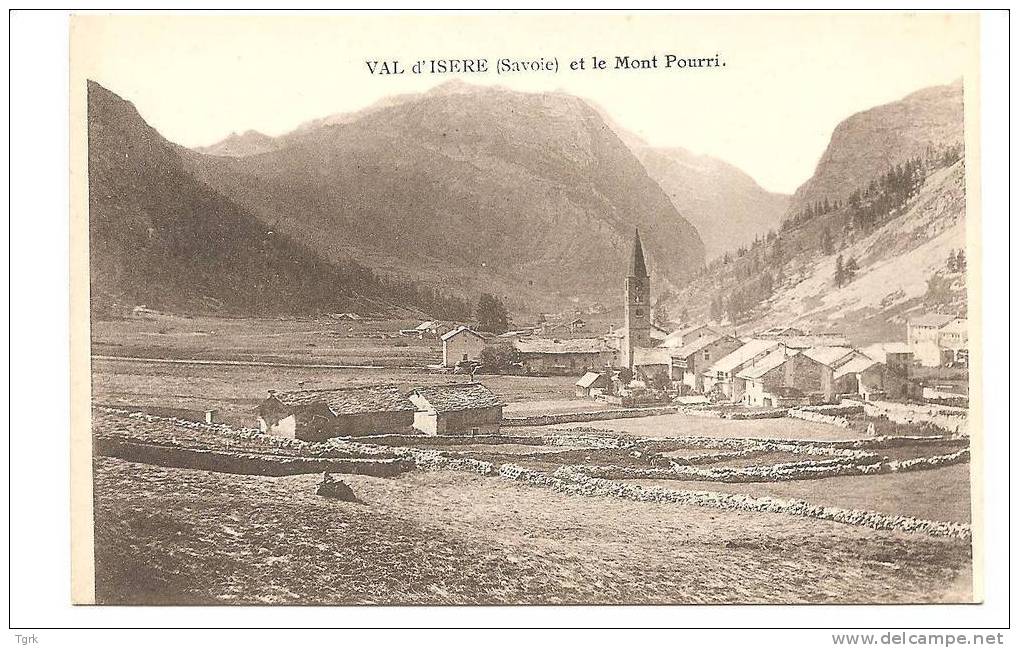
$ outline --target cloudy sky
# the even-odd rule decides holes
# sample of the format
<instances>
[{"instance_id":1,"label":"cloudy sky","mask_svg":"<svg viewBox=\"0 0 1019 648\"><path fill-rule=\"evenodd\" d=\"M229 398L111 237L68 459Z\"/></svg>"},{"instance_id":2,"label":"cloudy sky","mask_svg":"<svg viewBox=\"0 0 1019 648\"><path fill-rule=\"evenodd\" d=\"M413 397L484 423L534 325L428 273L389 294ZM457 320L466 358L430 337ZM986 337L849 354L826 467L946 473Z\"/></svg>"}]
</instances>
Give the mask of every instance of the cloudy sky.
<instances>
[{"instance_id":1,"label":"cloudy sky","mask_svg":"<svg viewBox=\"0 0 1019 648\"><path fill-rule=\"evenodd\" d=\"M976 19L966 15L868 13L836 14L565 14L446 14L344 14L324 16L79 16L72 27L72 67L134 103L144 118L168 139L186 146L208 145L232 133L253 129L272 135L280 135L313 118L357 110L391 94L422 91L454 78L481 84L496 84L524 91L560 90L596 101L621 125L655 145L685 148L724 159L746 171L768 190L790 192L810 176L836 124L852 113L895 100L915 90L955 80L974 64ZM558 58L561 71L511 75L484 74L372 76L364 61L398 59L406 66L417 60L478 57L523 59ZM712 69L568 71L570 60L600 56L612 66L615 56L646 57L671 53L683 58L720 56L726 66Z\"/></svg>"}]
</instances>

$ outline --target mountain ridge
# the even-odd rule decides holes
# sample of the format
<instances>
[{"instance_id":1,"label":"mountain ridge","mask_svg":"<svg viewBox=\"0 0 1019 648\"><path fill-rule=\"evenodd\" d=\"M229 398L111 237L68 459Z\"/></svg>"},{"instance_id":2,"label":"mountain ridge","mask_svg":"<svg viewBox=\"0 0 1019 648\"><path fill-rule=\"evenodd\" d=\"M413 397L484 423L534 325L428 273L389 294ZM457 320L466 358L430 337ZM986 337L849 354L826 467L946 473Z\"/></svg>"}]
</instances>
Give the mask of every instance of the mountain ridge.
<instances>
[{"instance_id":1,"label":"mountain ridge","mask_svg":"<svg viewBox=\"0 0 1019 648\"><path fill-rule=\"evenodd\" d=\"M326 257L349 254L364 262L371 258L411 277L437 279L475 290L482 285L493 285L510 299L563 305L574 300L604 300L606 292L618 290L623 258L635 225L647 235L652 266L662 290L675 285L704 264L703 244L695 228L681 215L631 152L582 99L557 93L521 93L479 86L476 90L426 93L335 122L288 133L275 150L238 159L193 154L188 161L196 174L261 217L316 248Z\"/></svg>"},{"instance_id":2,"label":"mountain ridge","mask_svg":"<svg viewBox=\"0 0 1019 648\"><path fill-rule=\"evenodd\" d=\"M189 173L182 155L189 151L167 141L141 117L134 105L93 81L87 81L90 288L93 317L105 317L135 305L182 312L215 312L269 315L359 310L365 313L391 313L418 304L463 311L465 305L432 293L417 293L415 286L390 282L354 262L327 262L309 249L257 220L253 215Z\"/></svg>"}]
</instances>

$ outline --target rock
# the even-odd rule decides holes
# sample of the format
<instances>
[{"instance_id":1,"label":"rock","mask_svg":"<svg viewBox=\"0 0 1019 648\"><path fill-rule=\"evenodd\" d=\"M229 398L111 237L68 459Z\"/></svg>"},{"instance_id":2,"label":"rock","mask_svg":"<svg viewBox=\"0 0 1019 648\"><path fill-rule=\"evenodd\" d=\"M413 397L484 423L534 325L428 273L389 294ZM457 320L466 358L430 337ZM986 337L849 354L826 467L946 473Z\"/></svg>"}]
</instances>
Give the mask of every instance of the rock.
<instances>
[{"instance_id":1,"label":"rock","mask_svg":"<svg viewBox=\"0 0 1019 648\"><path fill-rule=\"evenodd\" d=\"M321 496L353 502L358 502L357 498L352 489L344 482L340 480L331 480L319 483L316 493Z\"/></svg>"}]
</instances>

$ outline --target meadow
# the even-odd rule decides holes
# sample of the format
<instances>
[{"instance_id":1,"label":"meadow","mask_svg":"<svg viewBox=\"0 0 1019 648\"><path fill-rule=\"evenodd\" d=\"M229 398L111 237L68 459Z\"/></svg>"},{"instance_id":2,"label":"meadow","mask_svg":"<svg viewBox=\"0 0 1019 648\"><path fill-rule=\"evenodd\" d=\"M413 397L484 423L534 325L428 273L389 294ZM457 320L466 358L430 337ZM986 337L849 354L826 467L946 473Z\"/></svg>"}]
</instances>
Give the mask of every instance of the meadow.
<instances>
[{"instance_id":1,"label":"meadow","mask_svg":"<svg viewBox=\"0 0 1019 648\"><path fill-rule=\"evenodd\" d=\"M740 510L663 501L637 501L607 494L581 495L499 475L506 465L558 476L563 468L605 467L636 471L612 484L785 500L963 525L970 521L968 461L917 471L741 482L677 475L664 479L647 479L638 473L675 461L724 472L831 459L822 450L871 441L859 430L790 418L738 420L678 414L561 425L503 428L513 438L441 445L425 440L378 440L385 456L413 457L418 467L389 477L342 473L359 501L346 502L318 497L316 473L274 477L172 467L97 455L94 461L97 595L100 603L241 604L859 603L960 602L970 600L972 552L969 538L878 528L789 513ZM390 336L406 323L350 323L345 336L333 334L341 323L318 320L225 320L160 316L99 323L93 327L93 353L122 359L93 358L93 401L213 409L232 426L251 426L254 408L269 390L389 383L407 386L466 379L425 368L438 357L438 342ZM276 450L248 437L217 437L217 432L97 414L93 434L216 452L276 454L284 459L323 454L321 447L285 446ZM596 404L573 398L574 377L480 376L506 404L507 415L591 410ZM891 462L950 454L966 444L934 439L870 448L867 461ZM129 358L262 362L258 365L143 362ZM357 456L360 446L340 443L325 454ZM294 364L370 364L376 368L311 368ZM793 439L803 450L773 444Z\"/></svg>"}]
</instances>

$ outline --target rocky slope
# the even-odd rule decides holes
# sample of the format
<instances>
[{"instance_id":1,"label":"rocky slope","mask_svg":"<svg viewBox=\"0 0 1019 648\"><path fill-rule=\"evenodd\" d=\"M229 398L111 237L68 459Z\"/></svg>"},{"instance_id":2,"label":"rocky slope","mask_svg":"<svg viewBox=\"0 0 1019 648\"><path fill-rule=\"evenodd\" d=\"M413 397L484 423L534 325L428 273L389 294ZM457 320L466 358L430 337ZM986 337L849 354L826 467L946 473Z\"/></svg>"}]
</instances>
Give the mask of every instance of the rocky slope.
<instances>
[{"instance_id":1,"label":"rocky slope","mask_svg":"<svg viewBox=\"0 0 1019 648\"><path fill-rule=\"evenodd\" d=\"M731 249L750 244L756 237L764 237L769 230L777 229L789 205L790 196L766 191L748 175L732 165L713 157L695 154L682 148L658 148L644 145L631 147L651 177L659 183L674 205L684 213L700 234L705 244L706 257L710 260Z\"/></svg>"},{"instance_id":2,"label":"rocky slope","mask_svg":"<svg viewBox=\"0 0 1019 648\"><path fill-rule=\"evenodd\" d=\"M211 311L258 315L348 310L375 312L415 301L383 282L367 268L355 263L325 260L257 219L250 212L195 178L184 166L181 149L165 140L139 116L133 105L94 82L88 83L89 222L91 290L93 314L101 317L134 305L184 312Z\"/></svg>"},{"instance_id":3,"label":"rocky slope","mask_svg":"<svg viewBox=\"0 0 1019 648\"><path fill-rule=\"evenodd\" d=\"M896 164L923 154L931 146L961 145L963 141L963 90L961 80L953 84L928 88L912 93L901 100L852 115L837 126L811 178L797 189L790 202L789 214L798 213L807 206L823 200L844 200L854 190L865 186L879 174Z\"/></svg>"},{"instance_id":4,"label":"rocky slope","mask_svg":"<svg viewBox=\"0 0 1019 648\"><path fill-rule=\"evenodd\" d=\"M267 152L276 149L276 144L273 138L257 131L249 130L241 134L233 133L223 140L212 145L195 149L202 153L219 156L240 157Z\"/></svg>"},{"instance_id":5,"label":"rocky slope","mask_svg":"<svg viewBox=\"0 0 1019 648\"><path fill-rule=\"evenodd\" d=\"M744 332L789 325L816 331L841 331L858 343L904 338L906 317L919 312L965 313L967 306L966 275L947 260L966 248L965 221L966 216L962 97L960 84L920 90L897 102L853 115L838 125L813 177L797 190L779 231L747 247L735 248L718 258L667 302L670 312L685 314L684 319L716 322ZM857 267L850 278L836 279L839 260Z\"/></svg>"},{"instance_id":6,"label":"rocky slope","mask_svg":"<svg viewBox=\"0 0 1019 648\"><path fill-rule=\"evenodd\" d=\"M320 120L278 139L275 150L239 158L192 154L187 163L202 179L260 217L263 222L298 239L329 259L353 256L373 266L470 292L492 291L506 296L512 307L562 305L578 300L606 301L606 295L618 292L634 227L640 227L658 290L667 290L704 266L704 246L697 232L594 109L576 97L557 93L537 94L453 84L423 94L393 98L359 113Z\"/></svg>"}]
</instances>

